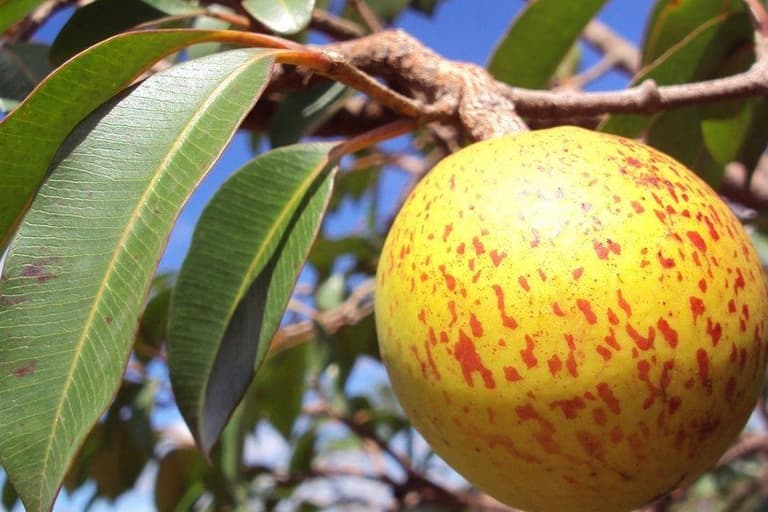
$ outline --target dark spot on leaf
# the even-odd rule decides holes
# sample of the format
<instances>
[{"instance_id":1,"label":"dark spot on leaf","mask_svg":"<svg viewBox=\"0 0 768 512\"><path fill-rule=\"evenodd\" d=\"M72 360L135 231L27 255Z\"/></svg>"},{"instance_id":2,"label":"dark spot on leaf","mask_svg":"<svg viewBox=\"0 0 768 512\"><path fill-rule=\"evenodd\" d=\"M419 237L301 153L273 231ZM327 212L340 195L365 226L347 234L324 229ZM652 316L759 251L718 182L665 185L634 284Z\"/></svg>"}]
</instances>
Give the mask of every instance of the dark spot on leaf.
<instances>
[{"instance_id":1,"label":"dark spot on leaf","mask_svg":"<svg viewBox=\"0 0 768 512\"><path fill-rule=\"evenodd\" d=\"M32 360L26 364L16 368L12 372L13 376L17 378L21 378L25 377L34 373L37 367L37 360Z\"/></svg>"}]
</instances>

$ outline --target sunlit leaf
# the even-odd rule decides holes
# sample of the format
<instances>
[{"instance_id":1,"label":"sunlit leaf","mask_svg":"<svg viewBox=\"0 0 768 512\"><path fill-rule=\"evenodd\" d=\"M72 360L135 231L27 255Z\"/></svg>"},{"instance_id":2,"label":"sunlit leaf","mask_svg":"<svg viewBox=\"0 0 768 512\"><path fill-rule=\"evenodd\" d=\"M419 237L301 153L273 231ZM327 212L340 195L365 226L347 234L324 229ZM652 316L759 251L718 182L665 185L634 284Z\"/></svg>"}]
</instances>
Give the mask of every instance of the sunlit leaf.
<instances>
[{"instance_id":1,"label":"sunlit leaf","mask_svg":"<svg viewBox=\"0 0 768 512\"><path fill-rule=\"evenodd\" d=\"M243 0L242 5L252 16L268 27L276 32L284 34L293 34L301 30L307 26L310 20L312 11L315 5L315 0Z\"/></svg>"},{"instance_id":2,"label":"sunlit leaf","mask_svg":"<svg viewBox=\"0 0 768 512\"><path fill-rule=\"evenodd\" d=\"M546 88L561 62L566 57L586 25L605 4L606 0L539 0L529 2L514 20L493 53L487 68L495 78L511 85L530 88Z\"/></svg>"},{"instance_id":3,"label":"sunlit leaf","mask_svg":"<svg viewBox=\"0 0 768 512\"><path fill-rule=\"evenodd\" d=\"M205 452L210 450L245 392L267 351L270 340L276 331L301 266L317 231L329 197L333 174L328 154L332 146L328 144L308 144L280 148L259 156L231 177L208 204L197 226L189 253L182 266L172 300L169 334L169 366L177 403L193 434Z\"/></svg>"},{"instance_id":4,"label":"sunlit leaf","mask_svg":"<svg viewBox=\"0 0 768 512\"><path fill-rule=\"evenodd\" d=\"M72 457L118 387L128 357L141 308L173 222L190 193L208 171L268 81L275 51L237 50L182 64L152 76L119 99L105 104L78 127L67 140L12 243L0 283L0 301L13 307L0 308L0 461L29 510L47 509L51 504Z\"/></svg>"},{"instance_id":5,"label":"sunlit leaf","mask_svg":"<svg viewBox=\"0 0 768 512\"><path fill-rule=\"evenodd\" d=\"M26 100L0 123L0 153L3 157L2 175L0 181L0 249L4 246L41 183L58 147L70 132L86 115L127 86L147 68L163 57L192 43L209 40L218 32L196 31L148 31L117 36L89 49L53 72Z\"/></svg>"}]
</instances>

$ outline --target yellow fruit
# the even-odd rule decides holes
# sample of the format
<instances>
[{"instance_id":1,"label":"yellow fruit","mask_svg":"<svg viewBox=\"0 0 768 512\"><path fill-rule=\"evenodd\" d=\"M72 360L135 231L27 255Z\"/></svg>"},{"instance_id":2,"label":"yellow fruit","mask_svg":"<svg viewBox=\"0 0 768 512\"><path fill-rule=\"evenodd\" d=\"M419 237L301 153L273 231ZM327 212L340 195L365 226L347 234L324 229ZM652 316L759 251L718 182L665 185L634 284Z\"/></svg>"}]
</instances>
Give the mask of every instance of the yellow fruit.
<instances>
[{"instance_id":1,"label":"yellow fruit","mask_svg":"<svg viewBox=\"0 0 768 512\"><path fill-rule=\"evenodd\" d=\"M708 186L678 162L650 147L628 140L568 126L479 142L443 160L415 189L394 221L379 262L375 310L381 353L396 393L408 417L437 453L471 482L506 504L532 511L616 511L636 508L693 479L712 466L744 425L761 389L767 352L768 295L760 263L739 222Z\"/></svg>"}]
</instances>

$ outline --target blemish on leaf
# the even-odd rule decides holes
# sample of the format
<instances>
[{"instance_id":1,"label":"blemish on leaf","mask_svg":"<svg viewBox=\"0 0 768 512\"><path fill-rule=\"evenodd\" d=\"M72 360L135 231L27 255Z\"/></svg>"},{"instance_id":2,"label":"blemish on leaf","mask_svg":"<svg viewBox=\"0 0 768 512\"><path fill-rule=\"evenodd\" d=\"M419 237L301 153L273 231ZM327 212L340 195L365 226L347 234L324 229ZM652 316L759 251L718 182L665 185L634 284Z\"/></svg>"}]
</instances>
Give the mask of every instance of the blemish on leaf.
<instances>
[{"instance_id":1,"label":"blemish on leaf","mask_svg":"<svg viewBox=\"0 0 768 512\"><path fill-rule=\"evenodd\" d=\"M32 360L27 363L12 370L12 375L17 378L23 378L30 375L34 374L37 368L37 360Z\"/></svg>"}]
</instances>

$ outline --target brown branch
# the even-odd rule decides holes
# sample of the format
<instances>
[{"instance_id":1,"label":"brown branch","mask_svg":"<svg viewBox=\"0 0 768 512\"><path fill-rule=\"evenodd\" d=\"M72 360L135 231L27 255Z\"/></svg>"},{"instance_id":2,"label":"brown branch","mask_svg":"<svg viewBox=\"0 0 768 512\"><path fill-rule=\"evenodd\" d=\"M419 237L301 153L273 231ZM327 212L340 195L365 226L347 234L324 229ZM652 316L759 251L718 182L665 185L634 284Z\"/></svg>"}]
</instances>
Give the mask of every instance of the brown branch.
<instances>
[{"instance_id":1,"label":"brown branch","mask_svg":"<svg viewBox=\"0 0 768 512\"><path fill-rule=\"evenodd\" d=\"M373 303L372 296L375 285L375 279L369 279L355 289L345 301L335 308L320 313L312 320L307 320L286 326L280 329L273 339L270 346L270 353L274 354L286 349L314 339L318 326L328 333L333 334L346 325L354 325L373 312Z\"/></svg>"},{"instance_id":2,"label":"brown branch","mask_svg":"<svg viewBox=\"0 0 768 512\"><path fill-rule=\"evenodd\" d=\"M379 21L377 17L365 0L348 0L347 3L350 7L356 11L365 24L369 27L372 32L380 32L384 29L383 24Z\"/></svg>"},{"instance_id":3,"label":"brown branch","mask_svg":"<svg viewBox=\"0 0 768 512\"><path fill-rule=\"evenodd\" d=\"M590 46L603 53L604 57L611 63L613 67L620 69L633 76L640 67L640 56L639 52L635 46L598 20L592 20L586 27L583 34L583 38Z\"/></svg>"},{"instance_id":4,"label":"brown branch","mask_svg":"<svg viewBox=\"0 0 768 512\"><path fill-rule=\"evenodd\" d=\"M347 40L362 37L366 34L365 30L358 24L346 19L338 17L327 11L320 9L314 9L310 23L310 28L314 29L338 40Z\"/></svg>"}]
</instances>

